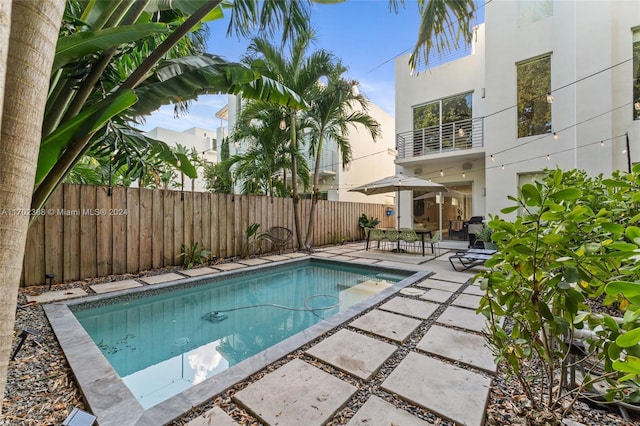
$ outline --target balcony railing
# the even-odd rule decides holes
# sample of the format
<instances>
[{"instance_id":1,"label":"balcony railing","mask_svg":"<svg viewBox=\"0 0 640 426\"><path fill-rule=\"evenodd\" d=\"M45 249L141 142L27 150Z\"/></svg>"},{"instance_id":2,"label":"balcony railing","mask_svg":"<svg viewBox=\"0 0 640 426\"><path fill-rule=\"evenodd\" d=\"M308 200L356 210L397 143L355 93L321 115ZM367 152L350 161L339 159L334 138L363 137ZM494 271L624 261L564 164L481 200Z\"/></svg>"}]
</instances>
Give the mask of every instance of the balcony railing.
<instances>
[{"instance_id":1,"label":"balcony railing","mask_svg":"<svg viewBox=\"0 0 640 426\"><path fill-rule=\"evenodd\" d=\"M397 159L409 158L469 149L484 147L483 134L483 118L475 118L455 122L445 123L439 126L435 126L399 133L397 134L396 139Z\"/></svg>"}]
</instances>

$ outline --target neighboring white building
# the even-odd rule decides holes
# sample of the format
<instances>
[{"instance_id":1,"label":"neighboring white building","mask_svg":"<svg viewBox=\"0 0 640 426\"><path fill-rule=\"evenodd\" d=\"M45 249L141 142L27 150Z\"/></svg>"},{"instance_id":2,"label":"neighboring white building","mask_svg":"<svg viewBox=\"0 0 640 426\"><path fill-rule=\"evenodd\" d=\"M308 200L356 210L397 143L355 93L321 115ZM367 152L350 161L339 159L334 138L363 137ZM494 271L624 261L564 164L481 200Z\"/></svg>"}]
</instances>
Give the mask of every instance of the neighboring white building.
<instances>
[{"instance_id":1,"label":"neighboring white building","mask_svg":"<svg viewBox=\"0 0 640 426\"><path fill-rule=\"evenodd\" d=\"M395 201L395 193L368 196L357 192L349 192L350 189L387 176L394 174L395 170L394 160L395 146L395 122L393 117L374 104L370 104L368 114L380 123L381 135L374 144L369 133L359 124L349 129L349 139L352 150L352 162L344 169L334 140L326 141L321 158L319 191L328 200L353 202L374 203L393 205ZM233 129L238 112L241 108L239 98L233 95L229 95L228 104L215 115L228 120L228 127L223 130L226 135L227 129ZM242 151L245 147L241 144L229 144L231 155ZM315 159L309 159L310 170L314 169Z\"/></svg>"},{"instance_id":2,"label":"neighboring white building","mask_svg":"<svg viewBox=\"0 0 640 426\"><path fill-rule=\"evenodd\" d=\"M450 220L495 214L511 203L506 196L516 194L520 185L538 175L546 168L583 169L591 175L608 174L617 169L627 170L627 162L640 159L640 2L636 1L495 1L486 4L485 23L476 28L469 55L411 76L407 56L396 59L396 125L398 154L396 161L399 171L444 183L456 193L410 202L417 195L403 191L400 202L402 226L428 219L441 221L446 234ZM626 133L631 141L630 153L626 152Z\"/></svg>"},{"instance_id":3,"label":"neighboring white building","mask_svg":"<svg viewBox=\"0 0 640 426\"><path fill-rule=\"evenodd\" d=\"M172 147L183 146L190 152L194 147L200 158L208 162L213 163L217 163L217 144L216 131L199 128L193 128L180 132L163 128L157 127L145 133L148 137L162 141ZM197 191L206 191L204 180L201 178L202 174L202 168L197 168L198 176L194 183L193 188ZM192 180L185 176L184 190L189 192L192 188Z\"/></svg>"}]
</instances>

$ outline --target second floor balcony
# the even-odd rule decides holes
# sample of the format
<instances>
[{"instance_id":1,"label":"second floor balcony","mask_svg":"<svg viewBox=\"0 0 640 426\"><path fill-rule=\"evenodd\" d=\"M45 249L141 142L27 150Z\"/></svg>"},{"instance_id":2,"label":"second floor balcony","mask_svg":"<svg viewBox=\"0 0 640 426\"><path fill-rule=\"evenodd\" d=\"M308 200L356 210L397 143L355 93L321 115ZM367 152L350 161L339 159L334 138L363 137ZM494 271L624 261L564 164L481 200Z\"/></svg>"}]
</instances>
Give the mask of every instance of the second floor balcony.
<instances>
[{"instance_id":1,"label":"second floor balcony","mask_svg":"<svg viewBox=\"0 0 640 426\"><path fill-rule=\"evenodd\" d=\"M403 159L438 154L475 148L482 148L484 145L483 134L484 136L483 118L482 117L440 124L442 125L422 128L396 134L396 139L397 159Z\"/></svg>"}]
</instances>

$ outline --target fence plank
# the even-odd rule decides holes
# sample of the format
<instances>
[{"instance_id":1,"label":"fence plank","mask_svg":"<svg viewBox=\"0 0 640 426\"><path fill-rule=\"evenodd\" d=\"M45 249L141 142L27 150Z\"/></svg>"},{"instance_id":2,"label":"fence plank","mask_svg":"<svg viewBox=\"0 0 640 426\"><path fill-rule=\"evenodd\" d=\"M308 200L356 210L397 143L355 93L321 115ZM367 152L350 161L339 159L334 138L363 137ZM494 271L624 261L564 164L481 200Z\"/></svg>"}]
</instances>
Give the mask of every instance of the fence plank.
<instances>
[{"instance_id":1,"label":"fence plank","mask_svg":"<svg viewBox=\"0 0 640 426\"><path fill-rule=\"evenodd\" d=\"M136 188L127 188L126 194L127 212L126 219L127 233L126 266L127 273L134 273L140 271L140 261L139 257L140 251L140 191Z\"/></svg>"},{"instance_id":2,"label":"fence plank","mask_svg":"<svg viewBox=\"0 0 640 426\"><path fill-rule=\"evenodd\" d=\"M219 222L219 210L220 198L219 194L211 194L210 205L210 214L211 220L210 224L211 236L211 248L212 254L219 258L220 258L220 236L221 228Z\"/></svg>"},{"instance_id":3,"label":"fence plank","mask_svg":"<svg viewBox=\"0 0 640 426\"><path fill-rule=\"evenodd\" d=\"M207 192L208 193L200 193L199 207L200 211L200 216L201 238L202 243L205 249L211 250L211 239L210 220L211 222L210 207L211 193Z\"/></svg>"},{"instance_id":4,"label":"fence plank","mask_svg":"<svg viewBox=\"0 0 640 426\"><path fill-rule=\"evenodd\" d=\"M184 221L183 217L184 207L184 193L175 191L173 198L173 226L174 231L173 242L174 264L178 264L182 261L181 256L183 243L186 249L184 230Z\"/></svg>"},{"instance_id":5,"label":"fence plank","mask_svg":"<svg viewBox=\"0 0 640 426\"><path fill-rule=\"evenodd\" d=\"M44 284L46 271L45 268L45 246L44 248L45 219L44 215L38 214L31 225L27 237L25 244L25 251L23 261L23 273L21 278L25 284L29 283ZM25 263L29 259L35 259L29 266Z\"/></svg>"},{"instance_id":6,"label":"fence plank","mask_svg":"<svg viewBox=\"0 0 640 426\"><path fill-rule=\"evenodd\" d=\"M219 240L219 246L220 258L226 258L228 255L228 247L227 234L229 230L228 227L227 216L227 202L230 202L230 197L225 194L218 194L218 218Z\"/></svg>"},{"instance_id":7,"label":"fence plank","mask_svg":"<svg viewBox=\"0 0 640 426\"><path fill-rule=\"evenodd\" d=\"M112 217L113 235L113 249L112 254L113 264L112 268L114 274L121 274L126 272L127 246L127 220L128 214L126 198L126 188L122 187L114 187L112 190L112 207L114 214Z\"/></svg>"},{"instance_id":8,"label":"fence plank","mask_svg":"<svg viewBox=\"0 0 640 426\"><path fill-rule=\"evenodd\" d=\"M105 187L96 187L96 208L99 213L96 225L96 239L97 243L96 250L96 260L97 258L96 272L98 277L106 276L112 273L113 230L112 209L111 196L109 195L109 188Z\"/></svg>"},{"instance_id":9,"label":"fence plank","mask_svg":"<svg viewBox=\"0 0 640 426\"><path fill-rule=\"evenodd\" d=\"M163 198L164 192L159 190L152 191L151 209L151 238L152 242L151 244L152 268L155 269L165 266L164 259L164 217L164 202Z\"/></svg>"},{"instance_id":10,"label":"fence plank","mask_svg":"<svg viewBox=\"0 0 640 426\"><path fill-rule=\"evenodd\" d=\"M80 185L69 185L64 188L64 207L61 212L63 219L63 240L64 260L63 281L77 280L80 276L79 254L80 248L80 218L79 214L80 210Z\"/></svg>"},{"instance_id":11,"label":"fence plank","mask_svg":"<svg viewBox=\"0 0 640 426\"><path fill-rule=\"evenodd\" d=\"M194 243L199 241L194 239L194 206L193 193L189 192L184 192L182 196L183 198L183 214L184 236L184 241L186 246L190 246Z\"/></svg>"},{"instance_id":12,"label":"fence plank","mask_svg":"<svg viewBox=\"0 0 640 426\"><path fill-rule=\"evenodd\" d=\"M96 192L94 187L83 185L80 188L80 250L79 254L80 260L80 277L97 277L97 241L96 237L97 229Z\"/></svg>"},{"instance_id":13,"label":"fence plank","mask_svg":"<svg viewBox=\"0 0 640 426\"><path fill-rule=\"evenodd\" d=\"M139 235L139 270L148 270L152 268L153 263L152 259L153 255L153 241L152 237L153 229L153 190L142 188L138 190L139 192L139 201L140 205L139 212L139 218L140 222L139 227L140 234Z\"/></svg>"},{"instance_id":14,"label":"fence plank","mask_svg":"<svg viewBox=\"0 0 640 426\"><path fill-rule=\"evenodd\" d=\"M173 215L174 207L174 201L175 191L167 190L163 190L163 236L164 240L162 245L163 247L163 262L164 266L171 265L177 264L174 252L174 219Z\"/></svg>"},{"instance_id":15,"label":"fence plank","mask_svg":"<svg viewBox=\"0 0 640 426\"><path fill-rule=\"evenodd\" d=\"M64 282L64 269L63 265L64 257L64 251L63 216L58 214L58 210L63 208L63 204L64 184L54 192L46 205L45 228L43 237L45 250L44 256L45 264L45 273L53 273L56 277L53 282ZM25 254L25 269L31 268L37 260L30 257ZM39 283L37 282L30 282L25 279L25 285L31 285ZM28 233L32 232L30 228Z\"/></svg>"}]
</instances>

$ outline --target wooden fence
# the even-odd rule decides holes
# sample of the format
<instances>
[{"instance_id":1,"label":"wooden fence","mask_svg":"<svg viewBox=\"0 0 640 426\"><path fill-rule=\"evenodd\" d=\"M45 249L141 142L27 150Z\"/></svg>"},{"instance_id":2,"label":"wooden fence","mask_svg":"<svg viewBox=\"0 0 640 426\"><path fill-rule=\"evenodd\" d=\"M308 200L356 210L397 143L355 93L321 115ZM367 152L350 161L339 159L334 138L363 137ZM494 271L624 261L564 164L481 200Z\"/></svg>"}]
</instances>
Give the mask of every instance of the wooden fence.
<instances>
[{"instance_id":1,"label":"wooden fence","mask_svg":"<svg viewBox=\"0 0 640 426\"><path fill-rule=\"evenodd\" d=\"M56 274L55 283L114 274L134 273L179 264L182 244L188 246L195 241L221 259L240 255L246 228L253 223L259 223L261 232L273 226L284 226L294 231L292 199L260 196L246 196L133 188L114 187L110 196L107 187L83 185L63 185L57 189L45 208L30 227L27 238L22 281L23 286L45 284L45 274ZM377 204L325 201L318 201L312 246L331 244L341 239L354 240L363 238L357 220L362 213L381 219L381 226L394 226L394 219L385 215L386 206ZM306 232L311 200L300 200L302 237Z\"/></svg>"}]
</instances>

